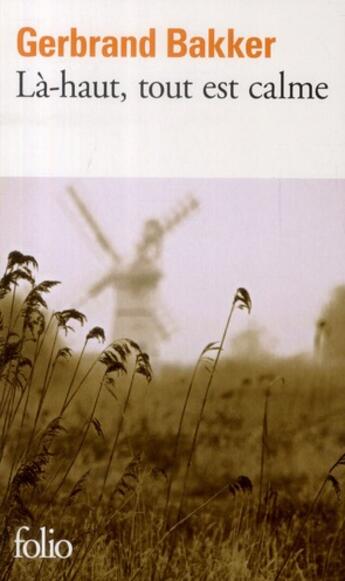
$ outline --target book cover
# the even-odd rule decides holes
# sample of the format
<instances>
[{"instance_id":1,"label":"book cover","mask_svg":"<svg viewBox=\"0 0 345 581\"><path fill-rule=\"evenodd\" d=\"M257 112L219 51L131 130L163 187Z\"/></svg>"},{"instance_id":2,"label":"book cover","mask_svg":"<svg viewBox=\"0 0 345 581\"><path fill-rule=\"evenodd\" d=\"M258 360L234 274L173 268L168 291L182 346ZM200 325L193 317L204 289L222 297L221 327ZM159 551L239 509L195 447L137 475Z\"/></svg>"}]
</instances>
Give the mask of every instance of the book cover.
<instances>
[{"instance_id":1,"label":"book cover","mask_svg":"<svg viewBox=\"0 0 345 581\"><path fill-rule=\"evenodd\" d=\"M344 75L344 5L340 0L258 1L175 2L107 0L42 1L2 0L0 4L1 153L0 162L0 580L99 581L107 579L149 581L187 580L272 581L293 579L334 581L345 579L344 538L345 433L344 429L345 289Z\"/></svg>"}]
</instances>

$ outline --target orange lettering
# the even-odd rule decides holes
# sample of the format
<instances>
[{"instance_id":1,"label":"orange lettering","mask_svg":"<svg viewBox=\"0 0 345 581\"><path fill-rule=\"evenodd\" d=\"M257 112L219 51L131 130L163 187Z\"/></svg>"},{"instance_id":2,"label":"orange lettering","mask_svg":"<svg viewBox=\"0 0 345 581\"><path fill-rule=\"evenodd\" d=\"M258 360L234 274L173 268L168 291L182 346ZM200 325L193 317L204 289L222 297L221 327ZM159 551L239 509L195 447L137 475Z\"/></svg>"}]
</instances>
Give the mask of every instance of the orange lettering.
<instances>
[{"instance_id":1,"label":"orange lettering","mask_svg":"<svg viewBox=\"0 0 345 581\"><path fill-rule=\"evenodd\" d=\"M248 57L251 58L257 58L261 56L262 54L262 42L260 38L258 37L251 37L247 39L246 44L246 52Z\"/></svg>"},{"instance_id":2,"label":"orange lettering","mask_svg":"<svg viewBox=\"0 0 345 581\"><path fill-rule=\"evenodd\" d=\"M265 56L266 58L270 58L272 56L271 52L271 48L272 46L276 41L276 37L268 37L266 38L265 39Z\"/></svg>"},{"instance_id":3,"label":"orange lettering","mask_svg":"<svg viewBox=\"0 0 345 581\"><path fill-rule=\"evenodd\" d=\"M44 36L40 38L39 45L39 53L41 56L48 57L53 55L55 51L55 41L54 37L50 36Z\"/></svg>"},{"instance_id":4,"label":"orange lettering","mask_svg":"<svg viewBox=\"0 0 345 581\"><path fill-rule=\"evenodd\" d=\"M30 27L24 27L19 30L17 38L17 48L20 55L26 57L32 57L37 55L37 47L36 40L30 40L32 38L36 39L37 34L35 29ZM29 37L29 40L26 39Z\"/></svg>"},{"instance_id":5,"label":"orange lettering","mask_svg":"<svg viewBox=\"0 0 345 581\"><path fill-rule=\"evenodd\" d=\"M186 42L187 35L185 30L180 28L176 29L171 29L169 28L167 32L168 33L167 42L167 53L168 57L183 57L186 55L187 51L186 45L185 40Z\"/></svg>"}]
</instances>

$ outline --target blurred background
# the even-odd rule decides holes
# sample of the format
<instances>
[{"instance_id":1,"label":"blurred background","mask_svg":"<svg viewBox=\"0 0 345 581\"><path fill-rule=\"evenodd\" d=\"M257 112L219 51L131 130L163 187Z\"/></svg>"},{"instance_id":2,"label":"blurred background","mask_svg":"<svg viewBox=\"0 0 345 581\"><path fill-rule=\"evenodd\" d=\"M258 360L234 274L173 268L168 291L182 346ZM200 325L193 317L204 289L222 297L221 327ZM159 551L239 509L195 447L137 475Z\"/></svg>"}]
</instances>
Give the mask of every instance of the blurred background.
<instances>
[{"instance_id":1,"label":"blurred background","mask_svg":"<svg viewBox=\"0 0 345 581\"><path fill-rule=\"evenodd\" d=\"M253 310L249 320L246 313L238 312L233 322L233 335L245 332L252 350L254 337L258 346L282 356L313 352L318 330L324 330L323 310L332 296L333 289L344 283L345 211L345 182L340 180L122 179L2 178L0 182L0 263L3 270L8 252L15 249L35 255L40 265L39 279L52 278L63 282L51 295L51 308L77 307L87 315L89 326L100 325L106 330L107 337L129 335L138 340L145 336L145 348L163 361L188 363L194 360L205 344L219 338L235 291L240 285L248 290L253 300Z\"/></svg>"}]
</instances>

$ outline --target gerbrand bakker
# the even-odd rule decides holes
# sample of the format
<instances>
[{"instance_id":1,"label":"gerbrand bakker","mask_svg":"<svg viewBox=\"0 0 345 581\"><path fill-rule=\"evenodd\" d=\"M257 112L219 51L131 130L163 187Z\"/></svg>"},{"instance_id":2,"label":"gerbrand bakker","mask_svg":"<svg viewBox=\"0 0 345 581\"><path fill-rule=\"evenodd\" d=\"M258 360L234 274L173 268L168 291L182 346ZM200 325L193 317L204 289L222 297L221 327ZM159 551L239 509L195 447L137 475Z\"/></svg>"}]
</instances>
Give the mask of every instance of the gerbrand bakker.
<instances>
[{"instance_id":1,"label":"gerbrand bakker","mask_svg":"<svg viewBox=\"0 0 345 581\"><path fill-rule=\"evenodd\" d=\"M159 40L156 28L150 28L143 36L131 35L126 36L106 35L82 35L76 27L71 27L67 34L61 35L42 34L34 27L21 27L17 35L17 49L20 56L25 57L93 57L116 58L134 57L151 58L161 56L160 49L162 44ZM247 36L239 35L234 28L228 28L221 33L214 28L210 28L202 35L196 35L183 28L166 28L165 57L178 59L184 57L197 58L218 58L222 59L245 58L253 59L264 58L271 58L273 46L276 42L276 37Z\"/></svg>"}]
</instances>

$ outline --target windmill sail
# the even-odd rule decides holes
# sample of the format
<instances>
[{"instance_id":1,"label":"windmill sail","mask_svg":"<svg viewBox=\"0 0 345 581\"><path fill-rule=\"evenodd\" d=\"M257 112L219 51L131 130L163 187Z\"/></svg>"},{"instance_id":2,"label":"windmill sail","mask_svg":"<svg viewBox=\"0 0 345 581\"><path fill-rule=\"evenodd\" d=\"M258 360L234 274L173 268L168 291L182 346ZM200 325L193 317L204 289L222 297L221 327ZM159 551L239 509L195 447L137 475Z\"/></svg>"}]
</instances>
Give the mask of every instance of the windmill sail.
<instances>
[{"instance_id":1,"label":"windmill sail","mask_svg":"<svg viewBox=\"0 0 345 581\"><path fill-rule=\"evenodd\" d=\"M110 255L112 259L116 262L121 262L121 257L114 249L103 233L101 229L92 215L89 211L87 207L77 193L73 187L69 187L69 193L75 204L95 236L97 241L103 250Z\"/></svg>"}]
</instances>

